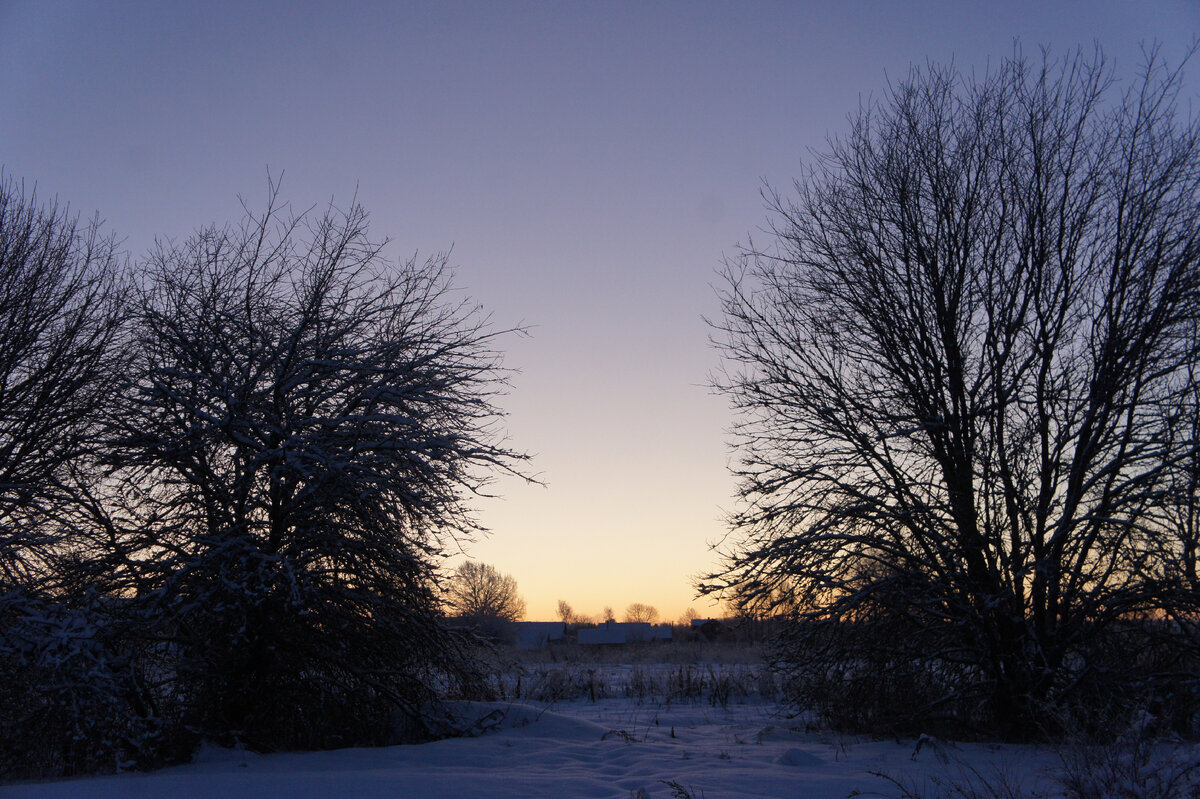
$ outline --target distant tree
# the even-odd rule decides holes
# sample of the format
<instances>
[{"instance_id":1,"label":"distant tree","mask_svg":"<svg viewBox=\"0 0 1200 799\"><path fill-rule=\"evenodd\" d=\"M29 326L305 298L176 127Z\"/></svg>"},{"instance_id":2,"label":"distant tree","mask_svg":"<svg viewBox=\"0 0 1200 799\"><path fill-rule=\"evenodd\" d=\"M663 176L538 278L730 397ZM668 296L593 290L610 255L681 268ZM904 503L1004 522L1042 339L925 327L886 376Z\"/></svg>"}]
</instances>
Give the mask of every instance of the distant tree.
<instances>
[{"instance_id":1,"label":"distant tree","mask_svg":"<svg viewBox=\"0 0 1200 799\"><path fill-rule=\"evenodd\" d=\"M677 626L686 627L691 627L693 621L699 617L699 615L695 608L687 607L677 621Z\"/></svg>"},{"instance_id":2,"label":"distant tree","mask_svg":"<svg viewBox=\"0 0 1200 799\"><path fill-rule=\"evenodd\" d=\"M461 617L480 620L498 620L506 622L520 621L524 616L526 607L523 599L519 594L516 580L510 574L502 574L491 565L466 560L454 573L447 585L445 595L446 604L453 614Z\"/></svg>"},{"instance_id":3,"label":"distant tree","mask_svg":"<svg viewBox=\"0 0 1200 799\"><path fill-rule=\"evenodd\" d=\"M496 470L509 470L522 457L503 446L494 399L506 384L494 331L474 304L454 290L445 257L392 262L367 232L367 213L359 205L293 217L280 202L274 184L264 213L248 211L239 225L205 228L181 243L160 242L144 263L133 315L134 357L124 371L123 405L108 432L107 525L135 572L140 597L156 622L149 631L171 642L177 684L167 692L186 725L203 735L265 748L386 740L399 710L417 727L446 679L470 678L472 667L441 615L439 584L443 548L478 531L468 505Z\"/></svg>"},{"instance_id":4,"label":"distant tree","mask_svg":"<svg viewBox=\"0 0 1200 799\"><path fill-rule=\"evenodd\" d=\"M625 610L624 619L625 622L641 623L654 623L658 620L659 614L658 610L654 607L643 603L636 602L629 605Z\"/></svg>"},{"instance_id":5,"label":"distant tree","mask_svg":"<svg viewBox=\"0 0 1200 799\"><path fill-rule=\"evenodd\" d=\"M795 183L795 200L771 191L772 240L729 264L717 337L726 360L717 384L740 414L735 429L742 505L731 524L743 536L703 590L734 594L745 608L785 608L797 622L785 650L797 680L829 674L830 636L852 636L856 662L870 663L865 633L876 628L879 664L928 662L938 688L922 698L909 690L904 705L916 716L982 715L1010 735L1029 734L1047 720L1046 704L1086 702L1100 679L1137 660L1110 654L1138 614L1193 620L1200 609L1195 583L1197 323L1200 312L1200 119L1177 108L1181 81L1151 54L1144 75L1119 94L1101 56L1032 63L1019 55L976 78L937 65L913 73L859 113L850 130Z\"/></svg>"},{"instance_id":6,"label":"distant tree","mask_svg":"<svg viewBox=\"0 0 1200 799\"><path fill-rule=\"evenodd\" d=\"M579 623L584 619L575 613L571 606L564 600L559 600L557 606L557 613L562 622L567 625Z\"/></svg>"}]
</instances>

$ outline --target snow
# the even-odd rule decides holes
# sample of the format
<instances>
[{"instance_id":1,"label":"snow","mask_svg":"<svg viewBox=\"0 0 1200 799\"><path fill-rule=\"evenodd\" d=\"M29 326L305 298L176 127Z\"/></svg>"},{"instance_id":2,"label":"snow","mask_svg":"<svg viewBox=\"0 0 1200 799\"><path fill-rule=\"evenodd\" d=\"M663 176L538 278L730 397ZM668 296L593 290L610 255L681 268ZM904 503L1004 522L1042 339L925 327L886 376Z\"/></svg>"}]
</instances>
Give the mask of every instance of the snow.
<instances>
[{"instance_id":1,"label":"snow","mask_svg":"<svg viewBox=\"0 0 1200 799\"><path fill-rule=\"evenodd\" d=\"M489 796L498 799L541 796L601 798L672 797L682 788L696 799L803 796L812 799L843 799L855 791L893 797L899 789L871 772L885 773L906 785L929 786L930 777L1001 776L1028 789L1052 787L1047 775L1059 761L1050 750L1034 747L941 743L924 736L918 749L916 741L854 739L825 732L809 732L766 702L723 707L706 704L642 704L631 698L553 704L462 703L458 711L463 721L485 731L482 735L410 746L264 755L207 746L191 764L160 771L57 782L8 785L0 789L5 798L84 799L171 797L175 799L301 799Z\"/></svg>"}]
</instances>

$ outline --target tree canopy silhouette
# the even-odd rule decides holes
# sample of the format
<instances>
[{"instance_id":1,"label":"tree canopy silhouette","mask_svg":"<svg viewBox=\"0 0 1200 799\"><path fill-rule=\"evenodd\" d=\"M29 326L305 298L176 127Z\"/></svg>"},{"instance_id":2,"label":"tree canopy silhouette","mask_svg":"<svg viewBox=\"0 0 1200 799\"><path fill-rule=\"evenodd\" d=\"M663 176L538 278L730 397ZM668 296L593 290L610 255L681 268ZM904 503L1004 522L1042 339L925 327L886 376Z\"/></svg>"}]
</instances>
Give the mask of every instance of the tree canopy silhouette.
<instances>
[{"instance_id":1,"label":"tree canopy silhouette","mask_svg":"<svg viewBox=\"0 0 1200 799\"><path fill-rule=\"evenodd\" d=\"M502 573L491 565L467 560L458 567L447 583L445 595L446 604L453 613L461 617L480 620L497 620L505 622L516 622L523 618L526 607L525 602L518 592L517 582L511 575Z\"/></svg>"},{"instance_id":2,"label":"tree canopy silhouette","mask_svg":"<svg viewBox=\"0 0 1200 799\"><path fill-rule=\"evenodd\" d=\"M442 623L439 599L442 548L468 540L478 529L469 505L497 470L512 470L522 456L503 445L494 398L506 387L496 342L505 331L492 329L477 305L454 291L445 257L392 262L367 232L367 212L360 206L292 216L272 188L266 209L230 226L204 228L182 243L162 243L148 256L136 298L131 334L137 345L120 411L112 416L105 458L110 470L106 525L121 549L140 600L153 606L154 632L172 645L186 723L219 738L236 729L242 741L257 747L314 746L386 735L397 708L419 727L430 700L472 668Z\"/></svg>"},{"instance_id":3,"label":"tree canopy silhouette","mask_svg":"<svg viewBox=\"0 0 1200 799\"><path fill-rule=\"evenodd\" d=\"M625 609L624 619L627 622L640 623L655 623L659 617L659 611L653 606L644 603L636 602L631 604Z\"/></svg>"},{"instance_id":4,"label":"tree canopy silhouette","mask_svg":"<svg viewBox=\"0 0 1200 799\"><path fill-rule=\"evenodd\" d=\"M979 77L934 64L914 71L854 117L849 131L811 163L790 194L767 191L773 222L767 247L752 244L727 265L714 337L725 359L714 385L733 402L741 508L730 518L734 535L724 566L701 589L733 596L745 607L774 608L795 620L784 654L800 681L828 668L832 639L852 636L861 663L871 662L865 630L888 624L889 634L875 637L880 664L928 663L929 693L911 684L904 700L913 715L993 723L1013 735L1033 734L1039 708L1068 701L1111 664L1104 654L1133 615L1162 619L1162 631L1180 632L1197 618L1196 527L1178 522L1196 503L1200 125L1177 107L1182 80L1151 52L1140 78L1122 87L1098 54L1032 61L1018 53ZM1125 664L1132 672L1146 664L1131 655Z\"/></svg>"}]
</instances>

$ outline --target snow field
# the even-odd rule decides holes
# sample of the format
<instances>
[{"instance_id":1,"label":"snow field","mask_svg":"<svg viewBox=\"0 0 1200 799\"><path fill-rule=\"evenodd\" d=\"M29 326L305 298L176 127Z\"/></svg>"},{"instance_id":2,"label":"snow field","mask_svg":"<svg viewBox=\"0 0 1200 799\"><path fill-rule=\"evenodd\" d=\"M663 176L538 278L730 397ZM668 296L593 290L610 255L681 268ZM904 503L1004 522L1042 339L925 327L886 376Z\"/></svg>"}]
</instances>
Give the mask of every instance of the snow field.
<instances>
[{"instance_id":1,"label":"snow field","mask_svg":"<svg viewBox=\"0 0 1200 799\"><path fill-rule=\"evenodd\" d=\"M732 704L724 708L703 704L641 704L631 699L606 699L595 702L575 701L548 707L513 703L460 703L460 719L486 730L482 735L411 746L265 755L215 748L204 749L192 764L147 774L130 774L53 783L10 785L0 790L3 797L61 799L125 799L159 797L178 799L293 799L438 797L575 797L588 798L673 797L685 791L695 799L746 797L809 797L813 799L843 799L855 792L896 795L895 787L870 772L884 772L915 785L927 784L931 776L956 777L966 766L982 774L1015 773L1031 788L1047 781L1039 775L1058 762L1051 751L1030 747L924 745L916 752L914 742L855 740L797 729L769 703Z\"/></svg>"},{"instance_id":2,"label":"snow field","mask_svg":"<svg viewBox=\"0 0 1200 799\"><path fill-rule=\"evenodd\" d=\"M699 799L769 798L844 799L853 796L978 799L1089 799L1118 795L1126 799L1165 799L1179 795L1166 781L1183 773L1180 791L1200 783L1200 747L1161 745L1151 761L1142 762L1120 747L1064 753L1051 747L945 742L926 737L903 741L847 736L813 728L803 717L790 716L771 695L780 688L760 665L741 663L543 663L530 660L505 676L506 701L452 703L452 726L474 734L417 745L264 755L206 746L190 764L160 771L64 781L0 786L1 799L151 799L332 799L579 797L583 799ZM1065 761L1080 779L1075 791L1063 779ZM1133 786L1129 792L1112 793L1117 785ZM531 701L528 695L545 695L547 701Z\"/></svg>"}]
</instances>

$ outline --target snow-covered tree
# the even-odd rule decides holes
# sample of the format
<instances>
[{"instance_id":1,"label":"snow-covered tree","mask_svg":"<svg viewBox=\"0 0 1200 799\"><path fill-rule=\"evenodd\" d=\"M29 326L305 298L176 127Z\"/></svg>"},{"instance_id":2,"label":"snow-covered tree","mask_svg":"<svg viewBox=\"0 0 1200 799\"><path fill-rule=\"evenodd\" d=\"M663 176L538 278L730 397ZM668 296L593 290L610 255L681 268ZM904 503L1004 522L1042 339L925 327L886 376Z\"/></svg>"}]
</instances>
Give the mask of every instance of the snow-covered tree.
<instances>
[{"instance_id":1,"label":"snow-covered tree","mask_svg":"<svg viewBox=\"0 0 1200 799\"><path fill-rule=\"evenodd\" d=\"M935 65L913 73L859 113L852 126L795 184L796 199L770 193L774 222L771 247L751 247L729 266L717 336L727 364L716 382L740 414L735 431L742 507L731 519L741 538L705 589L735 595L744 606L782 606L799 618L786 655L807 674L829 674L830 636L850 635L861 659L868 625L879 625L880 662L910 665L924 659L939 687L927 696L910 686L905 702L912 715L994 722L1011 734L1033 734L1040 706L1066 701L1106 670L1089 658L1139 614L1196 618L1198 592L1179 577L1196 561L1195 523L1171 520L1195 509L1196 427L1183 417L1195 404L1200 265L1200 123L1177 109L1181 81L1151 55L1143 77L1121 90L1100 56L1031 62L1019 55L976 77Z\"/></svg>"},{"instance_id":2,"label":"snow-covered tree","mask_svg":"<svg viewBox=\"0 0 1200 799\"><path fill-rule=\"evenodd\" d=\"M105 567L76 526L78 508L89 487L102 415L109 407L121 362L123 260L97 220L83 225L57 202L42 203L15 180L0 175L0 684L0 778L23 778L81 772L132 758L147 727L136 719L136 692L128 662L115 654L113 638L119 628L93 588L104 580Z\"/></svg>"},{"instance_id":3,"label":"snow-covered tree","mask_svg":"<svg viewBox=\"0 0 1200 799\"><path fill-rule=\"evenodd\" d=\"M391 735L396 707L417 724L436 687L470 669L441 622L437 569L444 548L479 532L469 504L497 471L512 470L523 457L504 445L495 399L506 387L496 343L501 335L475 305L454 290L445 257L394 262L367 235L367 215L360 206L291 217L272 188L265 213L248 212L240 225L204 228L181 244L160 243L146 262L134 313L135 357L124 393L127 408L110 430L110 521L157 627L177 657L178 681L172 694L186 705L185 721L210 734L263 747L369 742Z\"/></svg>"}]
</instances>

